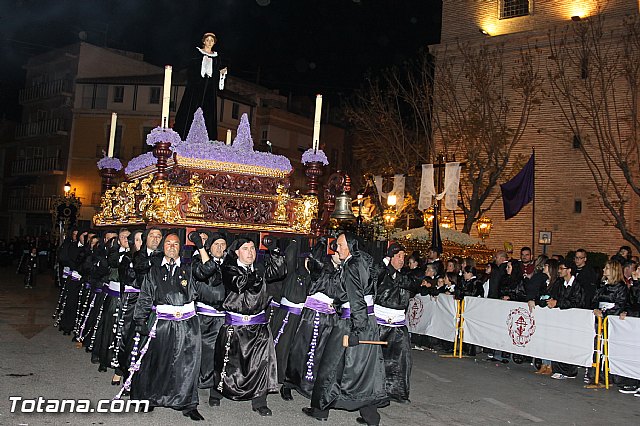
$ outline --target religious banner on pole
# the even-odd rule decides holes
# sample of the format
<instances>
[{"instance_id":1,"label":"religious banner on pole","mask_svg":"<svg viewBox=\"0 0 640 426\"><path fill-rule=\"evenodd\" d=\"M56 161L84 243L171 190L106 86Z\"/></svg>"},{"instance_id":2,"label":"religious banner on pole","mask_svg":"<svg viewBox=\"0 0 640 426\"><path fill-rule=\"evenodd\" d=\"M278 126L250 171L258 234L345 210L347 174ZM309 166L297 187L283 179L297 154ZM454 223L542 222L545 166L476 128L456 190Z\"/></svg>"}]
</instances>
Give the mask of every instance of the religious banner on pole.
<instances>
[{"instance_id":1,"label":"religious banner on pole","mask_svg":"<svg viewBox=\"0 0 640 426\"><path fill-rule=\"evenodd\" d=\"M591 366L594 349L595 328L593 311L584 309L554 309L537 307L531 312L526 303L491 299L466 297L463 315L463 342L489 348L544 359L582 366Z\"/></svg>"}]
</instances>

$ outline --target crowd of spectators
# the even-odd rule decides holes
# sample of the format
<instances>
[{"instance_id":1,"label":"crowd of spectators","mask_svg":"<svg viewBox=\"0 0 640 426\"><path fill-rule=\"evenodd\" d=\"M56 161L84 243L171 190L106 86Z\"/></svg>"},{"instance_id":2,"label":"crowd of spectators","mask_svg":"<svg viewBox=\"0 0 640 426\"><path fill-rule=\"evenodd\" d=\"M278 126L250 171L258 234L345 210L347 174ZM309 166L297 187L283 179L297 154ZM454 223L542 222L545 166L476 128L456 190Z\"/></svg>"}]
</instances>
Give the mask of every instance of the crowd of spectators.
<instances>
[{"instance_id":1,"label":"crowd of spectators","mask_svg":"<svg viewBox=\"0 0 640 426\"><path fill-rule=\"evenodd\" d=\"M630 246L622 246L606 263L600 271L590 264L587 250L578 248L572 258L565 258L560 255L532 257L532 250L528 247L521 248L519 258L510 256L505 250L496 252L492 261L481 270L471 258L453 257L445 261L440 259L440 253L431 249L426 259L422 259L417 251L408 257L408 273L422 278L424 287L428 288L427 294L435 298L440 294L451 294L458 300L468 296L526 302L531 311L544 308L557 309L579 308L592 310L596 317L616 315L623 319L629 316L640 317L640 264L637 256L633 256ZM544 360L539 360L538 374L549 375L554 379L572 379L578 376L578 366ZM451 350L451 343L430 337L413 334L412 339L414 349ZM622 393L631 393L640 398L640 381L632 379L613 376ZM511 359L522 362L522 356L485 349L489 359L508 363ZM584 377L585 384L594 383L595 369L587 368ZM465 344L464 349L470 355L475 355L477 348Z\"/></svg>"},{"instance_id":2,"label":"crowd of spectators","mask_svg":"<svg viewBox=\"0 0 640 426\"><path fill-rule=\"evenodd\" d=\"M51 238L49 234L45 234L41 236L28 236L13 237L7 241L0 238L0 265L5 267L13 265L19 265L25 253L30 253L34 248L38 256L38 263L39 273L47 269L52 268L55 260L55 245L51 243Z\"/></svg>"}]
</instances>

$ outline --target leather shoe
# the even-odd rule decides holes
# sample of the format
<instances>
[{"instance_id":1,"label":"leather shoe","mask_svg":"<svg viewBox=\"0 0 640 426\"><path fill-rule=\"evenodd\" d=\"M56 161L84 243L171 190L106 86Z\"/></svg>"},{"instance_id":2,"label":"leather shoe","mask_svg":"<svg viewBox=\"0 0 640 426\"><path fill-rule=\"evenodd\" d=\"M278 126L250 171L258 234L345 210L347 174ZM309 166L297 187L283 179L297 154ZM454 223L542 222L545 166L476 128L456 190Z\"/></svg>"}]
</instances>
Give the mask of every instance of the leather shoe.
<instances>
[{"instance_id":1,"label":"leather shoe","mask_svg":"<svg viewBox=\"0 0 640 426\"><path fill-rule=\"evenodd\" d=\"M257 412L260 416L272 416L272 411L266 406L261 406L263 407L253 408L253 411Z\"/></svg>"},{"instance_id":2,"label":"leather shoe","mask_svg":"<svg viewBox=\"0 0 640 426\"><path fill-rule=\"evenodd\" d=\"M199 413L197 409L194 409L183 413L184 416L189 418L194 421L200 421L205 420L203 416Z\"/></svg>"},{"instance_id":3,"label":"leather shoe","mask_svg":"<svg viewBox=\"0 0 640 426\"><path fill-rule=\"evenodd\" d=\"M220 406L220 399L212 397L210 397L208 401L209 405L209 406L214 407Z\"/></svg>"},{"instance_id":4,"label":"leather shoe","mask_svg":"<svg viewBox=\"0 0 640 426\"><path fill-rule=\"evenodd\" d=\"M356 420L357 423L360 424L371 426L377 426L379 425L374 425L368 424L364 418L362 417L357 417Z\"/></svg>"},{"instance_id":5,"label":"leather shoe","mask_svg":"<svg viewBox=\"0 0 640 426\"><path fill-rule=\"evenodd\" d=\"M103 366L99 366L98 371L99 372L105 372L107 371L107 367Z\"/></svg>"},{"instance_id":6,"label":"leather shoe","mask_svg":"<svg viewBox=\"0 0 640 426\"><path fill-rule=\"evenodd\" d=\"M302 407L302 412L308 416L314 418L319 421L327 421L327 417L320 417L316 415L316 412L314 408L310 407L304 407L303 409Z\"/></svg>"},{"instance_id":7,"label":"leather shoe","mask_svg":"<svg viewBox=\"0 0 640 426\"><path fill-rule=\"evenodd\" d=\"M280 394L282 399L286 401L290 401L293 400L293 395L292 397L291 389L287 387L283 386L280 389Z\"/></svg>"}]
</instances>

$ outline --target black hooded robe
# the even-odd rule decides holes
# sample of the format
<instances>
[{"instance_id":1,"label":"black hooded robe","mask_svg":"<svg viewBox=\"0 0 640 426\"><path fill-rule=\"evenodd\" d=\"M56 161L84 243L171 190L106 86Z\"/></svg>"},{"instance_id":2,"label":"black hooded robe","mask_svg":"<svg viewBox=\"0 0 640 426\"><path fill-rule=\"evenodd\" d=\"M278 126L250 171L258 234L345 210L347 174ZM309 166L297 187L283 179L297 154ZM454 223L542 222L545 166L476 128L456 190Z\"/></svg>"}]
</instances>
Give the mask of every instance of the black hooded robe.
<instances>
[{"instance_id":1,"label":"black hooded robe","mask_svg":"<svg viewBox=\"0 0 640 426\"><path fill-rule=\"evenodd\" d=\"M406 312L410 299L420 292L420 283L413 280L407 275L394 269L391 265L381 268L381 272L378 278L377 293L375 301L376 316L380 335L380 340L389 342L382 349L384 360L386 376L385 388L389 397L397 401L409 401L410 379L412 365L410 337L407 325L392 324L395 320L391 317L382 315L381 312L385 312L384 308Z\"/></svg>"},{"instance_id":2,"label":"black hooded robe","mask_svg":"<svg viewBox=\"0 0 640 426\"><path fill-rule=\"evenodd\" d=\"M284 383L288 358L296 331L300 322L303 305L306 299L308 289L310 282L310 277L308 273L305 269L299 270L297 264L299 249L298 241L293 240L287 248L285 256L287 267L287 276L283 282L282 293L282 299L280 300L279 307L274 310L270 319L270 326L276 352L278 380L278 383Z\"/></svg>"},{"instance_id":3,"label":"black hooded robe","mask_svg":"<svg viewBox=\"0 0 640 426\"><path fill-rule=\"evenodd\" d=\"M302 312L299 324L293 339L286 366L285 379L286 386L294 389L303 396L310 400L321 361L331 331L337 320L335 310L331 313L323 313L305 306ZM308 291L309 296L330 301L332 310L334 306L334 300L340 300L340 269L335 267L329 260L324 266L318 279L312 281Z\"/></svg>"},{"instance_id":4,"label":"black hooded robe","mask_svg":"<svg viewBox=\"0 0 640 426\"><path fill-rule=\"evenodd\" d=\"M268 324L232 325L225 323L220 330L215 350L214 370L215 374L214 388L228 399L239 401L266 398L267 394L277 392L277 367L275 350L271 333ZM222 265L222 276L227 295L223 305L225 311L243 315L258 315L268 307L270 299L267 293L267 284L281 279L286 275L286 266L283 257L270 255L265 258L265 272L251 271L238 265L238 258L234 251L249 240L239 239L233 243Z\"/></svg>"},{"instance_id":5,"label":"black hooded robe","mask_svg":"<svg viewBox=\"0 0 640 426\"><path fill-rule=\"evenodd\" d=\"M185 320L157 320L156 337L151 339L148 350L142 360L139 371L134 375L131 388L131 399L148 399L151 407L161 406L186 411L195 409L199 403L198 394L198 376L200 368L201 343L199 317L195 315ZM134 312L134 320L137 326L147 324L154 305L167 305L182 306L198 300L210 303L212 296L206 285L200 283L213 273L218 266L211 260L204 264L193 267L184 264L175 267L173 274L169 274L168 268L162 265L153 265L144 279Z\"/></svg>"},{"instance_id":6,"label":"black hooded robe","mask_svg":"<svg viewBox=\"0 0 640 426\"><path fill-rule=\"evenodd\" d=\"M369 314L365 296L373 296L375 283L371 278L372 260L368 254L358 251L356 241L346 238L352 255L343 261L341 283L347 300L339 300L350 305L350 318L338 320L329 337L322 357L311 399L311 407L317 410L325 411L332 408L352 411L360 409L363 415L363 409L385 405L388 401L385 389L385 372L383 355L379 345L360 344L352 347L343 348L343 335L355 335L360 340L379 340L379 333L375 316Z\"/></svg>"}]
</instances>

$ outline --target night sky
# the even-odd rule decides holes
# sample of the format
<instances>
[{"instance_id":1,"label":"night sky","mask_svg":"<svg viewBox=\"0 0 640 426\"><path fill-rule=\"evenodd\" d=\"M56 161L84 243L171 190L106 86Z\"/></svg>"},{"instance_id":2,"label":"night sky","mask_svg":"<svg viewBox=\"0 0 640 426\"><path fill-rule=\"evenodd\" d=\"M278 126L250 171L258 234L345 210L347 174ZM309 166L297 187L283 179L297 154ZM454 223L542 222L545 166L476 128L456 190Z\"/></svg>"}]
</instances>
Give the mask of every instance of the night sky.
<instances>
[{"instance_id":1,"label":"night sky","mask_svg":"<svg viewBox=\"0 0 640 426\"><path fill-rule=\"evenodd\" d=\"M82 36L90 43L144 53L147 61L157 65L171 64L178 69L189 58L204 32L215 32L219 40L215 48L229 65L230 74L273 88L281 89L283 94L312 94L320 92L329 96L349 93L361 85L363 75L369 70L375 71L411 58L422 46L439 42L442 0L181 0L0 0L0 111L15 120L19 116L15 103L17 91L23 85L24 71L21 67L29 57L52 48L74 43Z\"/></svg>"}]
</instances>

